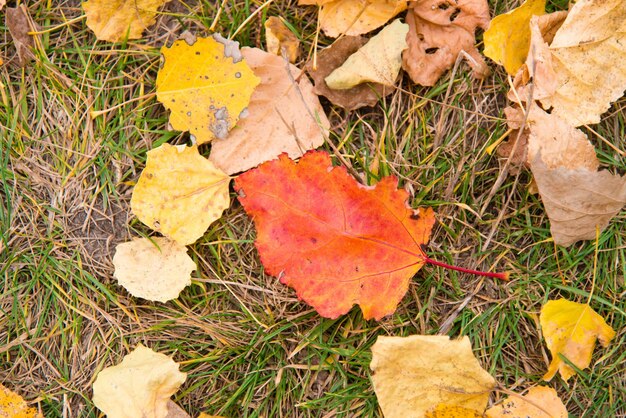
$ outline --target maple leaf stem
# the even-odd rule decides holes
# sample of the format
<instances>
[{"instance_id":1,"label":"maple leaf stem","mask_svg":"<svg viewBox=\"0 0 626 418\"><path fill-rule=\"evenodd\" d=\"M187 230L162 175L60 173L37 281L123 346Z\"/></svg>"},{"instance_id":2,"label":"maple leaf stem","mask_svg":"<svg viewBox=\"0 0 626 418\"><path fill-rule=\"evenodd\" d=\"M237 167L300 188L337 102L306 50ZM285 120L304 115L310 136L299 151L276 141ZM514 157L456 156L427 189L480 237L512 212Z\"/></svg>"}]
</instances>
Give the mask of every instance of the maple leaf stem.
<instances>
[{"instance_id":1,"label":"maple leaf stem","mask_svg":"<svg viewBox=\"0 0 626 418\"><path fill-rule=\"evenodd\" d=\"M444 268L461 272L480 276L496 278L507 281L509 280L509 273L498 273L488 272L470 269L455 266L434 260L430 258L423 254L423 258L426 263Z\"/></svg>"}]
</instances>

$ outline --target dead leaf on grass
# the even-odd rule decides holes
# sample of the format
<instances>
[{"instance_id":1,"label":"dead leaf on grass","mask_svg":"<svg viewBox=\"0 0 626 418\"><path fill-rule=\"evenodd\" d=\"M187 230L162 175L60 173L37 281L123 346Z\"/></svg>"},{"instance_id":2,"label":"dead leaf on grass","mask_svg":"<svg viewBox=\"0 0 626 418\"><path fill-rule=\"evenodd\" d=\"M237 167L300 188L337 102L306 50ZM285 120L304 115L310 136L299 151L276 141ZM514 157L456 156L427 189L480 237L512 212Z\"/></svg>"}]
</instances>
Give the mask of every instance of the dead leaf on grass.
<instances>
[{"instance_id":1,"label":"dead leaf on grass","mask_svg":"<svg viewBox=\"0 0 626 418\"><path fill-rule=\"evenodd\" d=\"M89 0L81 4L87 17L86 24L94 33L99 40L103 40L111 42L117 42L127 39L140 39L143 31L154 23L158 9L171 0Z\"/></svg>"},{"instance_id":2,"label":"dead leaf on grass","mask_svg":"<svg viewBox=\"0 0 626 418\"><path fill-rule=\"evenodd\" d=\"M261 82L252 95L248 109L250 115L240 121L237 127L224 140L215 140L212 145L210 160L218 167L229 174L245 171L262 163L273 159L286 152L291 158L299 158L306 151L321 146L328 131L329 123L310 82L300 69L285 62L282 58L255 48L242 48L242 54ZM287 72L288 66L291 73L291 78Z\"/></svg>"},{"instance_id":3,"label":"dead leaf on grass","mask_svg":"<svg viewBox=\"0 0 626 418\"><path fill-rule=\"evenodd\" d=\"M0 418L43 418L43 415L38 412L36 408L29 407L22 397L16 393L10 390L1 384L0 385Z\"/></svg>"},{"instance_id":4,"label":"dead leaf on grass","mask_svg":"<svg viewBox=\"0 0 626 418\"><path fill-rule=\"evenodd\" d=\"M31 31L38 28L32 28L26 7L23 5L15 8L7 8L5 12L5 24L8 29L11 36L18 55L18 62L21 67L23 67L34 58L34 54L32 50L34 47L34 40L32 36L28 34Z\"/></svg>"},{"instance_id":5,"label":"dead leaf on grass","mask_svg":"<svg viewBox=\"0 0 626 418\"><path fill-rule=\"evenodd\" d=\"M383 29L352 55L344 63L325 78L327 86L332 89L349 89L362 83L370 82L390 86L394 85L400 70L402 62L402 51L407 48L406 37L408 26L397 19Z\"/></svg>"},{"instance_id":6,"label":"dead leaf on grass","mask_svg":"<svg viewBox=\"0 0 626 418\"><path fill-rule=\"evenodd\" d=\"M284 52L289 62L294 63L297 61L300 53L300 42L296 35L291 32L281 19L275 16L272 16L267 19L264 24L265 30L267 51L272 54L282 56Z\"/></svg>"},{"instance_id":7,"label":"dead leaf on grass","mask_svg":"<svg viewBox=\"0 0 626 418\"><path fill-rule=\"evenodd\" d=\"M191 272L196 269L196 264L187 253L187 248L168 239L156 237L151 239L143 238L120 244L116 247L116 251L113 262L115 268L114 277L131 295L153 301L165 302L177 298L182 290L191 283Z\"/></svg>"},{"instance_id":8,"label":"dead leaf on grass","mask_svg":"<svg viewBox=\"0 0 626 418\"><path fill-rule=\"evenodd\" d=\"M106 368L99 372L93 384L93 403L110 418L135 418L139 417L154 418L166 418L168 414L168 403L171 397L186 380L186 373L179 372L179 365L166 355L154 352L140 343L130 354L126 355L120 364Z\"/></svg>"},{"instance_id":9,"label":"dead leaf on grass","mask_svg":"<svg viewBox=\"0 0 626 418\"><path fill-rule=\"evenodd\" d=\"M541 308L540 319L541 329L552 356L552 360L543 380L551 380L558 371L565 381L577 373L568 365L561 359L560 355L564 356L579 369L584 369L589 366L597 338L603 347L607 347L616 334L614 330L587 304L573 302L563 299L549 301Z\"/></svg>"},{"instance_id":10,"label":"dead leaf on grass","mask_svg":"<svg viewBox=\"0 0 626 418\"><path fill-rule=\"evenodd\" d=\"M489 12L487 0L424 0L419 2L412 2L406 17L406 21L409 26L409 32L407 36L408 49L403 53L403 68L415 83L427 86L433 86L444 72L452 67L461 51L465 51L470 57L468 61L474 72L474 77L483 78L490 72L482 56L475 47L475 31L477 27L487 29L489 22Z\"/></svg>"},{"instance_id":11,"label":"dead leaf on grass","mask_svg":"<svg viewBox=\"0 0 626 418\"><path fill-rule=\"evenodd\" d=\"M335 0L333 1L323 1L319 13L319 20L321 28L327 36L335 38L343 34L353 36L364 34L382 26L399 13L407 9L407 0ZM317 4L321 4L318 0Z\"/></svg>"},{"instance_id":12,"label":"dead leaf on grass","mask_svg":"<svg viewBox=\"0 0 626 418\"><path fill-rule=\"evenodd\" d=\"M480 365L472 351L469 337L464 337L458 340L451 340L446 336L429 336L416 335L408 337L389 337L379 336L377 341L372 347L372 360L370 367L373 371L372 380L379 403L385 417L392 418L421 417L428 413L436 410L442 404L447 408L460 407L475 411L482 411L486 408L490 391L495 387L496 381Z\"/></svg>"},{"instance_id":13,"label":"dead leaf on grass","mask_svg":"<svg viewBox=\"0 0 626 418\"><path fill-rule=\"evenodd\" d=\"M350 36L344 36L336 41L329 47L323 50L318 54L317 61L317 66L315 69L312 60L307 64L306 69L313 79L315 84L314 91L317 95L322 95L329 99L332 103L348 110L353 110L362 107L375 105L380 99L392 93L395 89L376 83L365 83L357 85L352 88L343 90L338 90L330 89L326 83L325 78L337 68L341 66L348 58L367 42L367 39L359 36L354 37Z\"/></svg>"},{"instance_id":14,"label":"dead leaf on grass","mask_svg":"<svg viewBox=\"0 0 626 418\"><path fill-rule=\"evenodd\" d=\"M548 387L538 386L532 388L523 396L510 396L500 404L491 408L486 411L486 417L491 418L568 418L568 413L566 408L555 390Z\"/></svg>"}]
</instances>

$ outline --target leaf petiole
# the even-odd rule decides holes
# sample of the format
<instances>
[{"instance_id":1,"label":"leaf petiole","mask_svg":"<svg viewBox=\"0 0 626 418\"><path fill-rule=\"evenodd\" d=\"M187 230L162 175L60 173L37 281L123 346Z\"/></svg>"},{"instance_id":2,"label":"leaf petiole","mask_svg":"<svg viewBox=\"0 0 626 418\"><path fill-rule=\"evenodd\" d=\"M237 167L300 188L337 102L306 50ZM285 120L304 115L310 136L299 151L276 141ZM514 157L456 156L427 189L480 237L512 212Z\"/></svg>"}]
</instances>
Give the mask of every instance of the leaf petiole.
<instances>
[{"instance_id":1,"label":"leaf petiole","mask_svg":"<svg viewBox=\"0 0 626 418\"><path fill-rule=\"evenodd\" d=\"M434 260L430 258L425 255L422 255L424 262L433 265L456 271L480 276L496 278L507 281L509 280L509 273L498 273L475 270L455 266Z\"/></svg>"}]
</instances>

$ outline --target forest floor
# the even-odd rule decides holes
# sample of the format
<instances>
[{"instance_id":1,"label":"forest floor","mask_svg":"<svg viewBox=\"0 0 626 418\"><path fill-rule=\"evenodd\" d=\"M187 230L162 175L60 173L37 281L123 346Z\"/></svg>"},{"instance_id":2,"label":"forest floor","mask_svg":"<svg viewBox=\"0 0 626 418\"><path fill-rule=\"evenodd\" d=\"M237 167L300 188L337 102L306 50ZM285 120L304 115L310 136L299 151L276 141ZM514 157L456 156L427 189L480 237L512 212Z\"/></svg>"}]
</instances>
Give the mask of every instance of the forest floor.
<instances>
[{"instance_id":1,"label":"forest floor","mask_svg":"<svg viewBox=\"0 0 626 418\"><path fill-rule=\"evenodd\" d=\"M434 207L438 221L426 251L432 258L469 268L511 273L507 282L426 266L417 273L396 312L380 321L364 320L358 307L335 320L323 319L277 279L265 274L254 246L255 228L231 191L232 205L188 251L198 265L192 284L175 300L164 304L131 297L113 278L112 257L116 244L152 232L130 213L129 197L146 160L146 152L161 143L187 144L190 135L167 129L168 113L153 96L161 49L187 30L201 36L212 29L247 46L264 47L263 22L267 16L282 16L300 36L303 54L298 66L305 66L316 38L316 7L297 6L297 0L277 0L247 21L262 2L258 0L227 0L219 17L215 0L171 1L140 40L114 44L98 41L85 24L78 1L26 1L31 18L40 28L34 59L21 68L6 26L2 26L0 80L0 234L0 380L50 417L96 417L100 413L92 403L92 385L97 371L117 363L139 343L174 357L189 378L173 399L193 417L202 412L229 417L375 417L381 415L370 379L371 346L379 335L440 334L469 337L482 366L510 391L540 383L550 358L538 324L539 309L551 298L586 302L592 289L591 306L618 332L610 347L595 351L591 369L583 370L566 384L559 376L550 382L563 399L571 416L626 416L626 315L624 311L626 251L625 211L612 220L596 241L579 242L566 248L554 245L542 201L531 189L532 177L527 169L496 184L506 160L486 150L508 130L503 115L509 85L505 71L491 62L492 74L484 80L475 80L465 62L445 74L434 87L416 86L405 75L397 90L375 106L348 112L321 99L331 122L330 153L339 152L366 185L376 183L383 175L395 175L411 194L409 205ZM623 151L626 147L626 99L621 98L593 129ZM590 133L601 163L613 172L626 173L626 158ZM490 0L492 17L520 5L514 0ZM567 0L550 1L549 10L567 9ZM319 48L333 42L320 34Z\"/></svg>"}]
</instances>

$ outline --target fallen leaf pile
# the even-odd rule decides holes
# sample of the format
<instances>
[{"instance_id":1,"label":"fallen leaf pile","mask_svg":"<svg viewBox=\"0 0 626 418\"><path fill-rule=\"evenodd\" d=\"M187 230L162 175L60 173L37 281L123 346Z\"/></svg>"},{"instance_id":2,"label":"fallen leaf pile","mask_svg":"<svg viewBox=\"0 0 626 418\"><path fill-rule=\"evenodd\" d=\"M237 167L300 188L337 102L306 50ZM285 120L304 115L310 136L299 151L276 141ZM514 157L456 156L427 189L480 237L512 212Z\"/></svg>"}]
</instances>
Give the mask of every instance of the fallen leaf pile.
<instances>
[{"instance_id":1,"label":"fallen leaf pile","mask_svg":"<svg viewBox=\"0 0 626 418\"><path fill-rule=\"evenodd\" d=\"M297 296L324 317L337 319L358 304L365 319L380 319L394 313L418 270L426 263L446 266L427 257L425 250L436 220L433 208L410 208L408 191L398 187L397 177L385 177L373 186L362 185L342 166L333 166L331 154L314 150L330 139L330 124L317 95L348 111L374 105L397 88L402 68L417 85L432 86L461 58L467 61L478 79L486 76L490 70L476 47L476 30L485 29L485 54L515 76L506 113L509 125L520 140L514 159L531 170L550 221L554 241L561 246L594 237L626 203L626 178L601 169L592 144L579 127L596 122L626 88L626 3L622 0L577 0L569 12L545 13L545 0L528 0L516 9L490 21L487 0L300 0L299 4L318 8L319 27L327 36L338 39L301 67L296 66L301 53L298 37L282 19L270 16L264 25L267 50L244 47L217 34L192 41L180 39L161 49L162 63L156 79L156 98L169 112L170 128L190 133L191 146L163 144L148 151L146 165L133 190L131 208L136 217L160 236L135 239L117 246L113 261L117 282L133 296L162 303L175 299L192 282L196 265L184 246L196 243L231 204L229 188L232 177L237 198L256 226L256 246L265 271L296 291ZM380 337L372 347L372 384L385 417L567 417L567 410L553 389L545 386L528 387L526 393L490 403L490 395L499 385L475 357L468 337L414 335L407 337ZM111 418L189 416L170 399L188 377L171 358L139 345L117 365L102 369L93 383L93 403ZM590 306L562 299L548 301L541 310L539 323L552 359L543 378L549 382L558 372L565 382L579 370L589 367L596 340L606 348L616 333ZM99 40L118 42L141 37L167 0L114 1L90 0L82 4L87 24ZM24 29L30 21L16 9L9 9L16 17L9 27L22 61L35 57L30 36ZM0 386L0 417L11 407L27 417L40 416L17 395ZM450 268L506 279L508 275Z\"/></svg>"}]
</instances>

